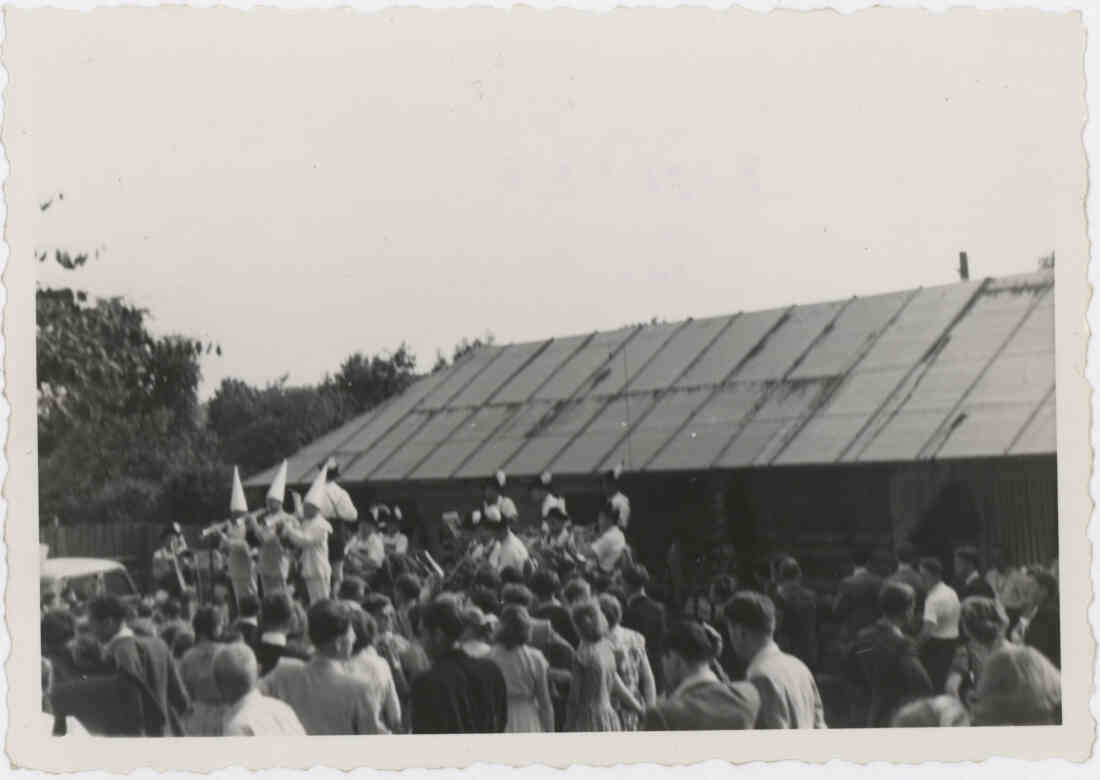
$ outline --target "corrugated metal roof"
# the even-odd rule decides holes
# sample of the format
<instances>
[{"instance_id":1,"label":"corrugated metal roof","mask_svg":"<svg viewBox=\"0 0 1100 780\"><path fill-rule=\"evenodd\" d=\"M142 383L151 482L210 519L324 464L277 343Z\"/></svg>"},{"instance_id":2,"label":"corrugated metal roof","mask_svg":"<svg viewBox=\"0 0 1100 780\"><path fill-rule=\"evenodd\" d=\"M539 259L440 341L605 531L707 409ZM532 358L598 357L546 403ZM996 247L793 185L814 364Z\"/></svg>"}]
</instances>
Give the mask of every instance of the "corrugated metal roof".
<instances>
[{"instance_id":1,"label":"corrugated metal roof","mask_svg":"<svg viewBox=\"0 0 1100 780\"><path fill-rule=\"evenodd\" d=\"M551 468L557 474L588 474L622 462L632 471L668 471L790 464L885 461L1055 452L1053 273L1031 274L822 303L478 349L450 368L416 382L406 393L316 441L291 457L290 480L304 482L327 455L336 454L348 482L478 478L501 468L520 478ZM249 479L251 485L268 484L274 469Z\"/></svg>"}]
</instances>

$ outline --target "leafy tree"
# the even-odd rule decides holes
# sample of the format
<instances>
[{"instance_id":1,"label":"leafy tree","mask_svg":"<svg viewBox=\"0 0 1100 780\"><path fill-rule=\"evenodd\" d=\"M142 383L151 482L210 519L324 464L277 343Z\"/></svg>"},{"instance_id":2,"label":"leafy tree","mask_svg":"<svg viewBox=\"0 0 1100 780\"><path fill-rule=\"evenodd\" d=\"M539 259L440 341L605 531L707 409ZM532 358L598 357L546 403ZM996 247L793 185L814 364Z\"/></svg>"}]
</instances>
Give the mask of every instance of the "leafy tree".
<instances>
[{"instance_id":1,"label":"leafy tree","mask_svg":"<svg viewBox=\"0 0 1100 780\"><path fill-rule=\"evenodd\" d=\"M347 397L357 413L368 410L390 397L404 391L415 378L416 358L403 342L394 352L388 355L376 355L371 357L358 352L348 357L341 365L340 370L323 384L323 389L336 391Z\"/></svg>"}]
</instances>

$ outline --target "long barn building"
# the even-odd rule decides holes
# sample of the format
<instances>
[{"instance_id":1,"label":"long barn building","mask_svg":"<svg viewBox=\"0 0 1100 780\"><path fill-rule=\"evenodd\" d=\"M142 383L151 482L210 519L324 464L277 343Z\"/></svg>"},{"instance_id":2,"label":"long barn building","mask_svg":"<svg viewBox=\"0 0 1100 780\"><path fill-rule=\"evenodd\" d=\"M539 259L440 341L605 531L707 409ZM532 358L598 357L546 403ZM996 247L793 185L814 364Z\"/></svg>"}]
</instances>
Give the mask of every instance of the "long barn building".
<instances>
[{"instance_id":1,"label":"long barn building","mask_svg":"<svg viewBox=\"0 0 1100 780\"><path fill-rule=\"evenodd\" d=\"M578 520L592 519L599 501L599 473L620 463L633 510L630 535L641 557L659 569L675 537L702 548L727 539L741 556L758 557L781 549L800 556L811 580L829 579L839 573L837 554L851 544L891 544L906 537L941 555L953 544L998 545L1020 562L1046 561L1057 556L1054 305L1052 271L849 299L479 348L445 370L417 380L406 392L307 446L289 459L289 481L305 486L330 454L340 463L343 483L362 506L373 500L399 503L415 525L475 506L480 482L500 468L509 475L509 493L528 514L526 481L549 470ZM272 480L274 469L251 477L247 485L258 491Z\"/></svg>"}]
</instances>

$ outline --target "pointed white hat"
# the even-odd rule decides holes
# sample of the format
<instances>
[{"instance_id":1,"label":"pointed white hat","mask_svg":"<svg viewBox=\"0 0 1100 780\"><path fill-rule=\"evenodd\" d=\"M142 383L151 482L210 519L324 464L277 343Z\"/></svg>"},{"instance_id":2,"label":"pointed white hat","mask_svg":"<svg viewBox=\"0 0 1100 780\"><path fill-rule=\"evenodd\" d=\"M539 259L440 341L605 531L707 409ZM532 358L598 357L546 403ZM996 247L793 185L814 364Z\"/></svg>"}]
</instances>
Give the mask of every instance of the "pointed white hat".
<instances>
[{"instance_id":1,"label":"pointed white hat","mask_svg":"<svg viewBox=\"0 0 1100 780\"><path fill-rule=\"evenodd\" d=\"M233 476L233 480L230 505L230 512L246 512L248 511L242 484L240 478L238 468L234 465Z\"/></svg>"},{"instance_id":2,"label":"pointed white hat","mask_svg":"<svg viewBox=\"0 0 1100 780\"><path fill-rule=\"evenodd\" d=\"M304 499L304 504L310 504L319 509L321 508L326 480L326 473L323 468L318 473L310 487Z\"/></svg>"},{"instance_id":3,"label":"pointed white hat","mask_svg":"<svg viewBox=\"0 0 1100 780\"><path fill-rule=\"evenodd\" d=\"M285 494L288 464L284 458L267 493L267 498L276 500L282 503L285 499Z\"/></svg>"}]
</instances>

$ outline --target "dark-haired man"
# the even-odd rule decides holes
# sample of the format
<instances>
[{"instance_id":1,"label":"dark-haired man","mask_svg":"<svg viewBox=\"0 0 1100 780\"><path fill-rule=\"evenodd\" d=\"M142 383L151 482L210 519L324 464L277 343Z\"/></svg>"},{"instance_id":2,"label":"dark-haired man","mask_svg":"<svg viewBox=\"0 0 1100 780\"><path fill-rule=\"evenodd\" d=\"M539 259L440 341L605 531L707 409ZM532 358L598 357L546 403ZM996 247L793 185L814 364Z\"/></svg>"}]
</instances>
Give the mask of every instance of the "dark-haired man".
<instances>
[{"instance_id":1,"label":"dark-haired man","mask_svg":"<svg viewBox=\"0 0 1100 780\"><path fill-rule=\"evenodd\" d=\"M259 673L262 678L274 669L283 658L295 659L303 661L309 658L309 654L288 643L288 634L293 618L293 609L289 598L283 592L265 596L262 604L261 615L261 632L254 648L259 666Z\"/></svg>"},{"instance_id":2,"label":"dark-haired man","mask_svg":"<svg viewBox=\"0 0 1100 780\"><path fill-rule=\"evenodd\" d=\"M142 706L141 719L145 736L170 736L183 734L178 718L189 709L190 702L170 650L164 642L156 637L136 636L126 623L127 609L116 595L104 594L95 598L88 606L89 627L104 648L104 656L120 676L139 689Z\"/></svg>"},{"instance_id":3,"label":"dark-haired man","mask_svg":"<svg viewBox=\"0 0 1100 780\"><path fill-rule=\"evenodd\" d=\"M487 659L473 658L460 649L459 644L465 627L461 610L453 600L438 598L420 608L420 638L433 663L431 668L412 682L412 730L414 734L494 733L503 732L507 722L507 692L503 675L496 663Z\"/></svg>"},{"instance_id":4,"label":"dark-haired man","mask_svg":"<svg viewBox=\"0 0 1100 780\"><path fill-rule=\"evenodd\" d=\"M625 601L622 622L623 626L641 633L645 639L647 655L654 673L658 692L664 692L664 684L661 659L663 638L666 626L666 615L664 606L649 596L646 591L649 581L649 571L641 564L628 567L623 573L623 582L625 590Z\"/></svg>"},{"instance_id":5,"label":"dark-haired man","mask_svg":"<svg viewBox=\"0 0 1100 780\"><path fill-rule=\"evenodd\" d=\"M932 683L920 660L916 644L906 635L911 631L914 618L915 594L909 585L889 580L883 586L879 599L882 616L876 623L862 631L857 639L855 650L856 657L870 691L870 701L866 724L870 728L888 727L896 711L905 704L920 697L933 695Z\"/></svg>"},{"instance_id":6,"label":"dark-haired man","mask_svg":"<svg viewBox=\"0 0 1100 780\"><path fill-rule=\"evenodd\" d=\"M972 596L977 596L996 600L997 596L994 590L982 576L979 557L977 549L971 546L963 546L956 549L954 553L954 571L958 588L957 592L960 602Z\"/></svg>"},{"instance_id":7,"label":"dark-haired man","mask_svg":"<svg viewBox=\"0 0 1100 780\"><path fill-rule=\"evenodd\" d=\"M797 657L785 653L774 643L775 607L770 598L759 593L743 591L732 598L723 611L728 637L736 653L747 662L746 679L756 687L762 701L756 726L763 729L809 729L826 727L822 700L812 673Z\"/></svg>"}]
</instances>

